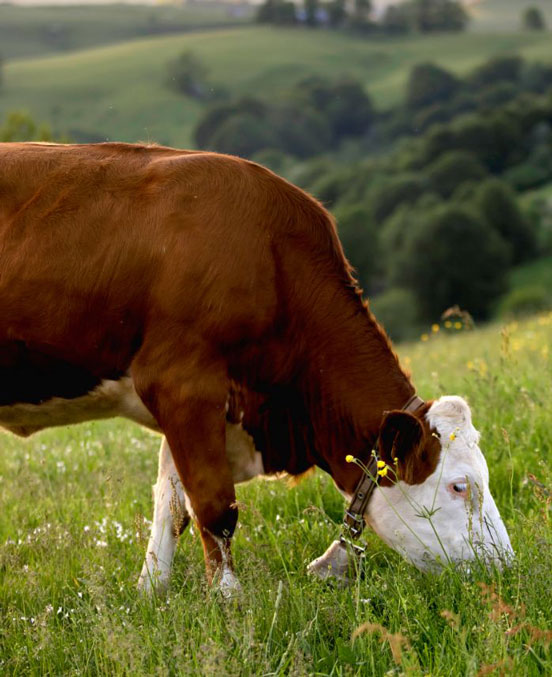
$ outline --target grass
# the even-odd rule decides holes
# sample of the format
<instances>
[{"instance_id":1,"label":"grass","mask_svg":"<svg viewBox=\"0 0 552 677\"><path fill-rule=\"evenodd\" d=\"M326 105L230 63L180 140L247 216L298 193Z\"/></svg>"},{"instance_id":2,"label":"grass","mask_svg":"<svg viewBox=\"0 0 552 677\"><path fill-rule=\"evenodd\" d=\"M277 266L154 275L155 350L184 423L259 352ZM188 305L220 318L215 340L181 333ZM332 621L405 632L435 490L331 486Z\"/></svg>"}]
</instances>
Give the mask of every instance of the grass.
<instances>
[{"instance_id":1,"label":"grass","mask_svg":"<svg viewBox=\"0 0 552 677\"><path fill-rule=\"evenodd\" d=\"M282 482L255 481L239 488L240 520L234 547L237 569L245 590L240 606L221 602L204 584L201 550L196 532L184 534L177 555L169 597L150 602L139 597L134 589L147 539L147 518L151 514L150 487L155 475L158 438L121 420L47 431L24 442L3 433L0 478L0 669L3 675L97 674L104 675L374 675L397 674L419 675L550 674L552 670L551 634L552 542L550 523L550 492L552 485L550 410L552 319L551 314L525 322L448 335L432 334L428 341L401 346L402 362L413 370L419 393L426 398L457 392L469 397L490 469L492 490L518 555L513 568L503 571L422 575L368 533L365 577L346 590L308 579L305 564L323 551L337 534L344 503L326 476L319 472L292 490ZM364 623L364 631L354 641L351 634Z\"/></svg>"},{"instance_id":2,"label":"grass","mask_svg":"<svg viewBox=\"0 0 552 677\"><path fill-rule=\"evenodd\" d=\"M389 39L362 38L336 32L250 27L148 38L66 54L12 61L4 66L4 82L0 99L0 119L10 110L27 109L37 121L50 123L57 133L66 133L77 141L106 140L136 141L148 140L184 147L192 145L192 130L206 105L173 92L167 85L166 64L184 50L190 50L209 68L209 80L215 90L222 88L235 96L279 97L294 84L312 74L323 74L335 79L347 74L363 82L379 108L400 102L409 70L415 63L431 60L458 73L465 73L493 55L516 52L530 59L552 60L548 34L469 34Z\"/></svg>"},{"instance_id":3,"label":"grass","mask_svg":"<svg viewBox=\"0 0 552 677\"><path fill-rule=\"evenodd\" d=\"M251 10L245 15L233 15L228 6L214 2L176 5L155 6L118 4L105 5L55 6L19 6L7 4L0 5L0 34L1 56L5 59L38 56L59 52L63 53L105 44L111 44L147 35L192 31L212 27L240 24L251 15Z\"/></svg>"}]
</instances>

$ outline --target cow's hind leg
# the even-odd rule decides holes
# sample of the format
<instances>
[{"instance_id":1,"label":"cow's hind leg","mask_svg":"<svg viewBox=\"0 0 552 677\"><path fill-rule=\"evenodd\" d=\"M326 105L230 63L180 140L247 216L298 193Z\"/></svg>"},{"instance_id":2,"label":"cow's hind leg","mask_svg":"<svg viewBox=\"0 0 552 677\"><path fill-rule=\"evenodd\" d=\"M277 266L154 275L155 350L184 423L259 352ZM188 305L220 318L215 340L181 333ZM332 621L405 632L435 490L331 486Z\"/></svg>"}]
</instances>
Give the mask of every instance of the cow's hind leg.
<instances>
[{"instance_id":1,"label":"cow's hind leg","mask_svg":"<svg viewBox=\"0 0 552 677\"><path fill-rule=\"evenodd\" d=\"M139 579L138 588L149 594L154 590L161 592L168 586L173 558L178 538L189 522L190 518L185 505L185 496L180 478L174 464L171 451L165 437L163 437L159 454L159 464L157 482L153 488L154 504L154 512L151 533L143 566Z\"/></svg>"},{"instance_id":2,"label":"cow's hind leg","mask_svg":"<svg viewBox=\"0 0 552 677\"><path fill-rule=\"evenodd\" d=\"M132 369L138 392L159 423L165 434L188 499L191 513L197 524L203 545L208 581L217 583L223 593L228 596L240 588L233 571L230 546L238 515L231 469L225 451L225 410L228 388L227 378L224 369L208 363L201 369L191 368L189 364L172 366L166 370L154 369L149 365L142 371L140 361ZM152 374L156 375L154 381L147 378Z\"/></svg>"}]
</instances>

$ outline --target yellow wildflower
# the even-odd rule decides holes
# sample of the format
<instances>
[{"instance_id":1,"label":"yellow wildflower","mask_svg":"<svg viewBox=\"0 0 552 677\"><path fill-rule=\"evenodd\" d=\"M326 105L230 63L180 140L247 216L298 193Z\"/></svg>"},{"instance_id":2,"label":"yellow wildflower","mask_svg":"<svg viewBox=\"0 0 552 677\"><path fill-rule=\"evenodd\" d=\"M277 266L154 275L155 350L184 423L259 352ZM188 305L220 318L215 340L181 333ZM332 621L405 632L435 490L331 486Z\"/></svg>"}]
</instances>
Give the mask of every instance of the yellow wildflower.
<instances>
[{"instance_id":1,"label":"yellow wildflower","mask_svg":"<svg viewBox=\"0 0 552 677\"><path fill-rule=\"evenodd\" d=\"M453 441L456 439L456 434L455 432L451 432L449 436L449 438L452 442Z\"/></svg>"},{"instance_id":2,"label":"yellow wildflower","mask_svg":"<svg viewBox=\"0 0 552 677\"><path fill-rule=\"evenodd\" d=\"M385 463L384 466L384 467L378 470L377 473L380 477L384 477L387 475L388 471L388 467Z\"/></svg>"},{"instance_id":3,"label":"yellow wildflower","mask_svg":"<svg viewBox=\"0 0 552 677\"><path fill-rule=\"evenodd\" d=\"M454 328L458 330L462 329L462 323L460 321L456 321L454 324Z\"/></svg>"},{"instance_id":4,"label":"yellow wildflower","mask_svg":"<svg viewBox=\"0 0 552 677\"><path fill-rule=\"evenodd\" d=\"M450 320L446 320L444 324L445 328L449 329L452 328L452 322Z\"/></svg>"},{"instance_id":5,"label":"yellow wildflower","mask_svg":"<svg viewBox=\"0 0 552 677\"><path fill-rule=\"evenodd\" d=\"M435 323L431 327L432 332L435 333L439 332L440 330L440 325Z\"/></svg>"},{"instance_id":6,"label":"yellow wildflower","mask_svg":"<svg viewBox=\"0 0 552 677\"><path fill-rule=\"evenodd\" d=\"M421 335L421 341L424 342L428 341L429 337L430 336L426 333L425 333Z\"/></svg>"},{"instance_id":7,"label":"yellow wildflower","mask_svg":"<svg viewBox=\"0 0 552 677\"><path fill-rule=\"evenodd\" d=\"M348 454L349 455L346 455L345 459L347 463L351 463L354 462L354 457L352 455Z\"/></svg>"},{"instance_id":8,"label":"yellow wildflower","mask_svg":"<svg viewBox=\"0 0 552 677\"><path fill-rule=\"evenodd\" d=\"M382 460L378 460L377 465L378 469L381 469L385 467L386 465L386 463Z\"/></svg>"}]
</instances>

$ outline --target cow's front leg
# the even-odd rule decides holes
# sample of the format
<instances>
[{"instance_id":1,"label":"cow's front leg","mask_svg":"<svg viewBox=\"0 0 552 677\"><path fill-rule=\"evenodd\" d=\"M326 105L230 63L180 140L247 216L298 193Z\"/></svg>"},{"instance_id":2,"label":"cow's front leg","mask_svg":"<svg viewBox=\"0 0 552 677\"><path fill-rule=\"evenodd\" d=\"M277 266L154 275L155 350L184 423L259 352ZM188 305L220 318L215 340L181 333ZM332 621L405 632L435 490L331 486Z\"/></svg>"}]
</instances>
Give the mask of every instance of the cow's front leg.
<instances>
[{"instance_id":1,"label":"cow's front leg","mask_svg":"<svg viewBox=\"0 0 552 677\"><path fill-rule=\"evenodd\" d=\"M171 450L165 437L163 437L159 454L159 462L157 482L153 488L154 504L153 522L145 559L139 579L138 588L149 594L154 590L161 592L168 586L171 568L178 537L189 523L190 518L185 506L185 497L181 481L173 461Z\"/></svg>"},{"instance_id":2,"label":"cow's front leg","mask_svg":"<svg viewBox=\"0 0 552 677\"><path fill-rule=\"evenodd\" d=\"M225 451L225 409L228 387L225 371L205 364L202 369L191 369L189 365L175 366L165 372L149 368L143 371L137 365L134 376L137 390L158 421L166 437L187 497L190 513L196 522L203 544L208 582L216 583L226 597L239 590L239 583L233 571L230 545L238 515L231 469ZM147 376L156 373L155 381L148 381Z\"/></svg>"}]
</instances>

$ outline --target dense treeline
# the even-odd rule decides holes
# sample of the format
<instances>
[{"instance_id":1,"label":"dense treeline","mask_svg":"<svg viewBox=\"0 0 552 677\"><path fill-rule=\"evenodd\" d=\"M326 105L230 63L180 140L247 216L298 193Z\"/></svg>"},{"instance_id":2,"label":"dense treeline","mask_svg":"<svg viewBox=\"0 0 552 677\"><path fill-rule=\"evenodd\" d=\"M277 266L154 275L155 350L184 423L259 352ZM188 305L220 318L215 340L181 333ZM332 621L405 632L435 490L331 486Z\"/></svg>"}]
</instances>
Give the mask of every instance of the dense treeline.
<instances>
[{"instance_id":1,"label":"dense treeline","mask_svg":"<svg viewBox=\"0 0 552 677\"><path fill-rule=\"evenodd\" d=\"M552 237L541 229L538 218L529 218L518 206L520 192L552 182L552 67L526 62L514 55L490 60L462 79L432 64L419 64L412 69L401 104L388 111L376 111L360 83L351 80L334 83L318 76L300 83L278 104L250 99L213 106L195 129L197 146L248 156L272 167L311 191L336 213L342 241L366 291L375 299L375 308L397 338L411 325L436 320L442 311L455 303L467 309L477 318L487 317L506 288L509 268L542 254L552 253Z\"/></svg>"},{"instance_id":2,"label":"dense treeline","mask_svg":"<svg viewBox=\"0 0 552 677\"><path fill-rule=\"evenodd\" d=\"M258 9L257 22L279 25L303 25L310 28L316 27L347 28L352 30L389 35L412 33L425 33L464 30L468 22L468 16L461 3L454 0L408 0L404 2L388 5L380 18L374 18L371 0L355 0L351 3L341 0L305 0L301 6L289 0L266 0Z\"/></svg>"}]
</instances>

